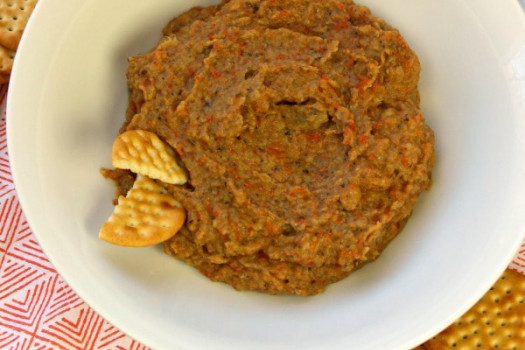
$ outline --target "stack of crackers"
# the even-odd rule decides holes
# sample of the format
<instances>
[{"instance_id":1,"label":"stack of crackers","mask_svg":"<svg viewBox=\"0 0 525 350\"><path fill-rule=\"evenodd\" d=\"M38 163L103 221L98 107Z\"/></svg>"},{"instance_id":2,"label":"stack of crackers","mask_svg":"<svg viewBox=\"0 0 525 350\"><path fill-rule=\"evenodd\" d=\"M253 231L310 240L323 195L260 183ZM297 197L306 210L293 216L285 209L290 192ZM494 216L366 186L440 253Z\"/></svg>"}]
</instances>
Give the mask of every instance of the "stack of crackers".
<instances>
[{"instance_id":1,"label":"stack of crackers","mask_svg":"<svg viewBox=\"0 0 525 350\"><path fill-rule=\"evenodd\" d=\"M9 80L15 56L19 43L28 20L38 0L0 0L0 84L7 83Z\"/></svg>"},{"instance_id":2,"label":"stack of crackers","mask_svg":"<svg viewBox=\"0 0 525 350\"><path fill-rule=\"evenodd\" d=\"M111 157L113 166L118 169L130 170L136 177L133 186L125 196L120 196L112 214L102 227L99 234L100 239L120 246L139 247L151 246L165 241L177 233L184 223L186 218L185 210L179 202L175 200L165 188L163 184L180 185L186 184L188 177L186 171L179 164L174 150L154 133L141 130L131 130L118 135L113 144Z\"/></svg>"}]
</instances>

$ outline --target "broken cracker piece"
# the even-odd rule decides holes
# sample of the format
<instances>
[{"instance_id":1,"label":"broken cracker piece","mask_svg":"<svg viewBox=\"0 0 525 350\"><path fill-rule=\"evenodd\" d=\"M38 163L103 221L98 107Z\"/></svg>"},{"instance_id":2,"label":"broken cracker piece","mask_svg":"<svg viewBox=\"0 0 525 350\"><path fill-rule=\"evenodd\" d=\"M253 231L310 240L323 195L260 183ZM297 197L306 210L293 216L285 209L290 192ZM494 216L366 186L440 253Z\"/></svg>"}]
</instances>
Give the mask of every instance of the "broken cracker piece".
<instances>
[{"instance_id":1,"label":"broken cracker piece","mask_svg":"<svg viewBox=\"0 0 525 350\"><path fill-rule=\"evenodd\" d=\"M175 151L167 144L160 139L156 134L141 130L131 130L121 134L115 139L112 149L112 163L114 167L122 169L128 169L135 173L147 176L170 184L179 185L186 183L188 177L186 171L178 164Z\"/></svg>"},{"instance_id":2,"label":"broken cracker piece","mask_svg":"<svg viewBox=\"0 0 525 350\"><path fill-rule=\"evenodd\" d=\"M181 204L170 195L167 190L148 177L138 175L133 186L125 197L120 196L111 216L103 225L99 234L99 238L110 243L122 246L137 247L151 246L162 242L170 238L177 233L184 223L186 215L185 211Z\"/></svg>"}]
</instances>

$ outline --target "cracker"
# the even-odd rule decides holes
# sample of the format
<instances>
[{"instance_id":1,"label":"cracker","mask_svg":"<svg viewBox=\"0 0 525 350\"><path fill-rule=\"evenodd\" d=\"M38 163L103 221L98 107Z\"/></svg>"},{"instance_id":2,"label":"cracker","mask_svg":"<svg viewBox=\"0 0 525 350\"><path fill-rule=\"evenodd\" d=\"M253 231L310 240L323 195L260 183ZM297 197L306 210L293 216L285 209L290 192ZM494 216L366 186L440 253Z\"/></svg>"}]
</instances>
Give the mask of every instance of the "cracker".
<instances>
[{"instance_id":1,"label":"cracker","mask_svg":"<svg viewBox=\"0 0 525 350\"><path fill-rule=\"evenodd\" d=\"M465 314L454 323L435 337L418 347L417 350L437 350L452 349L456 350L485 349L505 349L512 350L525 349L525 276L515 271L507 269L491 289Z\"/></svg>"},{"instance_id":2,"label":"cracker","mask_svg":"<svg viewBox=\"0 0 525 350\"><path fill-rule=\"evenodd\" d=\"M186 183L187 179L187 172L177 163L177 156L174 150L167 144L160 139L156 134L141 130L131 130L121 134L115 139L112 149L112 163L115 168L126 169L130 170L135 173L147 176L164 182L170 184L180 185Z\"/></svg>"},{"instance_id":3,"label":"cracker","mask_svg":"<svg viewBox=\"0 0 525 350\"><path fill-rule=\"evenodd\" d=\"M15 52L0 45L0 74L6 75L10 75L12 68L15 55Z\"/></svg>"},{"instance_id":4,"label":"cracker","mask_svg":"<svg viewBox=\"0 0 525 350\"><path fill-rule=\"evenodd\" d=\"M177 233L184 223L186 215L183 206L168 193L166 189L148 177L138 175L134 184L126 196L120 196L111 216L103 225L99 234L99 238L110 243L122 246L137 247L151 246L162 242L170 238Z\"/></svg>"},{"instance_id":5,"label":"cracker","mask_svg":"<svg viewBox=\"0 0 525 350\"><path fill-rule=\"evenodd\" d=\"M16 50L28 20L38 0L0 0L0 44L11 50Z\"/></svg>"}]
</instances>

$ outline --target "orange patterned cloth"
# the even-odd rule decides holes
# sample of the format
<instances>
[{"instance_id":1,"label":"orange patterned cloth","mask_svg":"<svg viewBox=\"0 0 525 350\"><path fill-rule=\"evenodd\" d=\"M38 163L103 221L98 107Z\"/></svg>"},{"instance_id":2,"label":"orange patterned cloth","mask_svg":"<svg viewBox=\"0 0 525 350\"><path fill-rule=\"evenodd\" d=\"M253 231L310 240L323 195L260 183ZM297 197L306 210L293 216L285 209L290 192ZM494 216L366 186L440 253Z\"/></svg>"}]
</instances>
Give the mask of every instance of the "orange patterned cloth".
<instances>
[{"instance_id":1,"label":"orange patterned cloth","mask_svg":"<svg viewBox=\"0 0 525 350\"><path fill-rule=\"evenodd\" d=\"M0 274L0 349L15 349L20 350L39 349L46 350L57 349L100 350L144 350L148 348L120 331L90 308L67 284L52 266L42 251L25 218L19 203L14 187L9 164L6 136L5 106L7 89L5 84L0 90ZM525 242L510 267L525 274Z\"/></svg>"},{"instance_id":2,"label":"orange patterned cloth","mask_svg":"<svg viewBox=\"0 0 525 350\"><path fill-rule=\"evenodd\" d=\"M19 203L14 187L9 164L6 136L5 108L7 89L5 84L0 90L0 308L0 349L33 350L55 350L59 349L76 350L144 350L148 348L120 331L90 308L65 282L50 263L42 251L26 220Z\"/></svg>"}]
</instances>

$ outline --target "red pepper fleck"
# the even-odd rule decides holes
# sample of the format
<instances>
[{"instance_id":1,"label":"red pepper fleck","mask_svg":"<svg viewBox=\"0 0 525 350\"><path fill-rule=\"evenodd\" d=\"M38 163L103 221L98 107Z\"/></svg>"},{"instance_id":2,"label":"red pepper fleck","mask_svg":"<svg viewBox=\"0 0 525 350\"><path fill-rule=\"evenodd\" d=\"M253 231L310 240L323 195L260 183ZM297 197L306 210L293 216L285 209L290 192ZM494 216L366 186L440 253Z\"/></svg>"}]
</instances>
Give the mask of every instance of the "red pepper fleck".
<instances>
[{"instance_id":1,"label":"red pepper fleck","mask_svg":"<svg viewBox=\"0 0 525 350\"><path fill-rule=\"evenodd\" d=\"M360 143L364 145L365 144L367 143L368 137L366 134L363 134L360 139Z\"/></svg>"},{"instance_id":2,"label":"red pepper fleck","mask_svg":"<svg viewBox=\"0 0 525 350\"><path fill-rule=\"evenodd\" d=\"M200 75L196 75L194 78L195 82L200 82L202 80L202 76Z\"/></svg>"},{"instance_id":3,"label":"red pepper fleck","mask_svg":"<svg viewBox=\"0 0 525 350\"><path fill-rule=\"evenodd\" d=\"M410 162L408 156L407 158L406 156L402 158L402 161L403 165L408 166Z\"/></svg>"},{"instance_id":4,"label":"red pepper fleck","mask_svg":"<svg viewBox=\"0 0 525 350\"><path fill-rule=\"evenodd\" d=\"M200 272L205 276L210 279L212 279L213 276L212 273L205 270L201 270Z\"/></svg>"},{"instance_id":5,"label":"red pepper fleck","mask_svg":"<svg viewBox=\"0 0 525 350\"><path fill-rule=\"evenodd\" d=\"M278 273L281 273L287 270L288 269L284 266L280 266L276 268L275 267L275 271Z\"/></svg>"},{"instance_id":6,"label":"red pepper fleck","mask_svg":"<svg viewBox=\"0 0 525 350\"><path fill-rule=\"evenodd\" d=\"M366 78L360 78L360 80L356 87L357 89L361 90L365 88L370 82L370 79Z\"/></svg>"},{"instance_id":7,"label":"red pepper fleck","mask_svg":"<svg viewBox=\"0 0 525 350\"><path fill-rule=\"evenodd\" d=\"M353 258L353 256L352 252L346 249L342 249L339 254L341 258L346 260L349 259Z\"/></svg>"},{"instance_id":8,"label":"red pepper fleck","mask_svg":"<svg viewBox=\"0 0 525 350\"><path fill-rule=\"evenodd\" d=\"M213 121L214 119L214 117L215 116L211 115L206 118L206 122L209 123Z\"/></svg>"},{"instance_id":9,"label":"red pepper fleck","mask_svg":"<svg viewBox=\"0 0 525 350\"><path fill-rule=\"evenodd\" d=\"M356 133L354 132L357 132L357 128L356 124L352 122L352 123L349 124L349 128L352 132Z\"/></svg>"},{"instance_id":10,"label":"red pepper fleck","mask_svg":"<svg viewBox=\"0 0 525 350\"><path fill-rule=\"evenodd\" d=\"M311 142L316 143L320 141L321 137L318 133L308 133L306 136Z\"/></svg>"},{"instance_id":11,"label":"red pepper fleck","mask_svg":"<svg viewBox=\"0 0 525 350\"><path fill-rule=\"evenodd\" d=\"M156 60L161 60L167 57L166 51L162 50L157 50L154 55Z\"/></svg>"},{"instance_id":12,"label":"red pepper fleck","mask_svg":"<svg viewBox=\"0 0 525 350\"><path fill-rule=\"evenodd\" d=\"M231 269L237 272L238 271L242 268L241 267L238 263L231 263L230 266Z\"/></svg>"},{"instance_id":13,"label":"red pepper fleck","mask_svg":"<svg viewBox=\"0 0 525 350\"><path fill-rule=\"evenodd\" d=\"M343 135L344 139L342 140L346 143L344 144L352 144L354 139L355 132L354 132L348 128L344 128L346 129L343 129Z\"/></svg>"},{"instance_id":14,"label":"red pepper fleck","mask_svg":"<svg viewBox=\"0 0 525 350\"><path fill-rule=\"evenodd\" d=\"M239 232L235 232L235 237L237 241L241 241L242 239L242 237L240 233Z\"/></svg>"},{"instance_id":15,"label":"red pepper fleck","mask_svg":"<svg viewBox=\"0 0 525 350\"><path fill-rule=\"evenodd\" d=\"M243 185L244 188L248 190L251 190L255 188L256 186L254 184L247 182L246 181Z\"/></svg>"},{"instance_id":16,"label":"red pepper fleck","mask_svg":"<svg viewBox=\"0 0 525 350\"><path fill-rule=\"evenodd\" d=\"M285 9L284 9L280 11L279 11L276 16L279 18L284 17L289 15L289 11Z\"/></svg>"},{"instance_id":17,"label":"red pepper fleck","mask_svg":"<svg viewBox=\"0 0 525 350\"><path fill-rule=\"evenodd\" d=\"M411 64L410 60L405 60L405 62L403 64L403 71L405 72L409 72L411 68Z\"/></svg>"},{"instance_id":18,"label":"red pepper fleck","mask_svg":"<svg viewBox=\"0 0 525 350\"><path fill-rule=\"evenodd\" d=\"M266 146L266 151L271 154L273 155L280 156L284 154L284 151L279 148L280 147L274 146L268 146L267 148Z\"/></svg>"},{"instance_id":19,"label":"red pepper fleck","mask_svg":"<svg viewBox=\"0 0 525 350\"><path fill-rule=\"evenodd\" d=\"M215 78L219 78L221 76L221 72L219 71L213 71L212 73L212 77Z\"/></svg>"},{"instance_id":20,"label":"red pepper fleck","mask_svg":"<svg viewBox=\"0 0 525 350\"><path fill-rule=\"evenodd\" d=\"M347 21L341 20L334 23L334 29L336 30L340 30L345 29L349 27L349 23Z\"/></svg>"},{"instance_id":21,"label":"red pepper fleck","mask_svg":"<svg viewBox=\"0 0 525 350\"><path fill-rule=\"evenodd\" d=\"M306 190L304 188L300 187L296 187L295 190L298 194L304 195L306 194Z\"/></svg>"},{"instance_id":22,"label":"red pepper fleck","mask_svg":"<svg viewBox=\"0 0 525 350\"><path fill-rule=\"evenodd\" d=\"M278 228L271 223L272 222L267 222L265 225L268 232L268 233L273 234L278 233Z\"/></svg>"}]
</instances>

